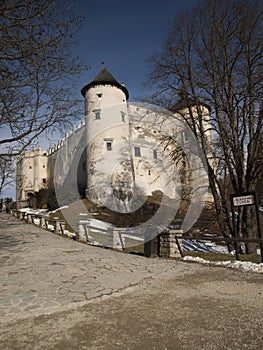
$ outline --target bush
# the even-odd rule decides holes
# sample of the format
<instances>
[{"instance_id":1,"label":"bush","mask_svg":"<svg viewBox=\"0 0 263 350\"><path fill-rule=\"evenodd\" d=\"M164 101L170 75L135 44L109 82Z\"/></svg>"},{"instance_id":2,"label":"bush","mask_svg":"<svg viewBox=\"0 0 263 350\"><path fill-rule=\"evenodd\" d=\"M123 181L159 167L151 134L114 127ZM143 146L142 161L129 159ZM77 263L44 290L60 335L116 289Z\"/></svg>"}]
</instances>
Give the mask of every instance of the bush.
<instances>
[{"instance_id":1,"label":"bush","mask_svg":"<svg viewBox=\"0 0 263 350\"><path fill-rule=\"evenodd\" d=\"M53 189L41 189L40 191L35 194L35 195L37 202L37 207L40 208L45 209L54 210L58 208L58 204L56 198L55 190Z\"/></svg>"}]
</instances>

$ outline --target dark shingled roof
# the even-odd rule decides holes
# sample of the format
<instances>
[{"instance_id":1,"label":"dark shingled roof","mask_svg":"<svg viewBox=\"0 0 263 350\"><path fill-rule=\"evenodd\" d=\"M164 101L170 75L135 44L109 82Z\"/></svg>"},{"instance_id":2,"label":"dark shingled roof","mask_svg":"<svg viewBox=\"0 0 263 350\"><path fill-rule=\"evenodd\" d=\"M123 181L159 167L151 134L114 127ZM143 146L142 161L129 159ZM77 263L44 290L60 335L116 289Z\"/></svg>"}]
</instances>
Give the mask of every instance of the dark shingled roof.
<instances>
[{"instance_id":1,"label":"dark shingled roof","mask_svg":"<svg viewBox=\"0 0 263 350\"><path fill-rule=\"evenodd\" d=\"M91 88L98 85L110 85L115 86L122 90L125 93L127 101L129 97L129 93L125 86L124 86L118 82L108 70L104 67L90 83L85 86L81 89L81 93L85 98L85 92Z\"/></svg>"},{"instance_id":2,"label":"dark shingled roof","mask_svg":"<svg viewBox=\"0 0 263 350\"><path fill-rule=\"evenodd\" d=\"M179 100L178 102L173 105L170 109L172 112L176 112L186 108L195 106L196 105L194 101L193 100L184 98L184 99Z\"/></svg>"},{"instance_id":3,"label":"dark shingled roof","mask_svg":"<svg viewBox=\"0 0 263 350\"><path fill-rule=\"evenodd\" d=\"M184 98L180 100L171 107L170 110L175 113L175 112L179 112L181 110L186 108L190 108L196 106L196 102L192 99L188 98ZM200 103L200 105L202 105L210 110L210 107L204 103Z\"/></svg>"}]
</instances>

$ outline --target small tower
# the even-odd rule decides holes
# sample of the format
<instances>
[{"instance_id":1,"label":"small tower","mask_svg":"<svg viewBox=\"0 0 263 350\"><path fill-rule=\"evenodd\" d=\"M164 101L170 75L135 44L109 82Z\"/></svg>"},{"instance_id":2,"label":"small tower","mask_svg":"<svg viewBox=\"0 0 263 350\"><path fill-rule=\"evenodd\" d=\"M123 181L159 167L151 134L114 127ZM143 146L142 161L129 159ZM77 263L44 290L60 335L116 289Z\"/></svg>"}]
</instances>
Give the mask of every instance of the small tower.
<instances>
[{"instance_id":1,"label":"small tower","mask_svg":"<svg viewBox=\"0 0 263 350\"><path fill-rule=\"evenodd\" d=\"M20 156L17 161L16 168L16 198L17 202L21 202L26 201L37 192L43 189L47 188L48 181L47 164L47 154L40 149L42 148L38 148L38 149L30 151L24 151Z\"/></svg>"},{"instance_id":2,"label":"small tower","mask_svg":"<svg viewBox=\"0 0 263 350\"><path fill-rule=\"evenodd\" d=\"M86 196L91 200L96 201L96 196L93 185L101 183L102 186L112 181L112 170L107 171L106 167L104 172L102 163L108 163L108 170L113 161L113 151L116 151L118 147L122 147L121 153L123 158L128 157L129 151L129 123L127 109L127 101L129 97L129 93L125 86L119 83L105 67L104 67L92 81L82 88L81 92L85 99L86 128L87 142L87 187Z\"/></svg>"}]
</instances>

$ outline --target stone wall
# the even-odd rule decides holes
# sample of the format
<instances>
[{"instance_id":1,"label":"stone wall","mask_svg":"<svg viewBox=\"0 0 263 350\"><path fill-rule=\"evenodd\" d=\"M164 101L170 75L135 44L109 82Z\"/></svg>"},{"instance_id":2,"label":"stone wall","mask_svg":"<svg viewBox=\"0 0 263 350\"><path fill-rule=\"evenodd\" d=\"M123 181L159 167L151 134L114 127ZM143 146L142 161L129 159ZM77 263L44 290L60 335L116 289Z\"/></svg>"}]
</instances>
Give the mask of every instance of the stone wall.
<instances>
[{"instance_id":1,"label":"stone wall","mask_svg":"<svg viewBox=\"0 0 263 350\"><path fill-rule=\"evenodd\" d=\"M177 235L181 236L182 234L182 230L169 230L169 231L161 233L160 235L159 244L159 256L165 258L180 258L182 255L181 249L182 243L182 239L177 239Z\"/></svg>"}]
</instances>

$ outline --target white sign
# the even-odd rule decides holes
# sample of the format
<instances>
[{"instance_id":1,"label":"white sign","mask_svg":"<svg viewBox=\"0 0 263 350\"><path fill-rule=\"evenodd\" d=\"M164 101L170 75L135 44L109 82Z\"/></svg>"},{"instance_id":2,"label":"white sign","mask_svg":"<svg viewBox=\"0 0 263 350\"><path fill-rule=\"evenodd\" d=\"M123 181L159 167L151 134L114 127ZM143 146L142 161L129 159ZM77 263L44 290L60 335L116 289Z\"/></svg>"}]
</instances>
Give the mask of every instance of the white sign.
<instances>
[{"instance_id":1,"label":"white sign","mask_svg":"<svg viewBox=\"0 0 263 350\"><path fill-rule=\"evenodd\" d=\"M241 196L233 197L233 205L236 206L240 206L251 205L255 203L254 195L252 193L251 195L247 195Z\"/></svg>"}]
</instances>

